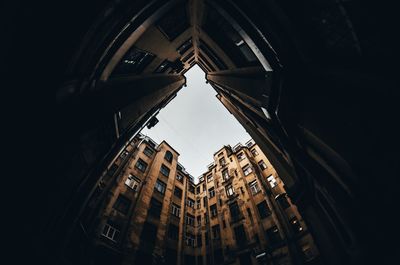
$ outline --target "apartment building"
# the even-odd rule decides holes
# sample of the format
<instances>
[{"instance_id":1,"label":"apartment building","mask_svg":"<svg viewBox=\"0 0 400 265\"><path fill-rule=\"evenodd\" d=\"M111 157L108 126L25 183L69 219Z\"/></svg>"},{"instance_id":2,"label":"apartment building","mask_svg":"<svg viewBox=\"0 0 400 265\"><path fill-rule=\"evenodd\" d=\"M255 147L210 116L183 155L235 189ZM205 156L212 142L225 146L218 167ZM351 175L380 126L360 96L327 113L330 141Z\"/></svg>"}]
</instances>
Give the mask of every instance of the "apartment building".
<instances>
[{"instance_id":1,"label":"apartment building","mask_svg":"<svg viewBox=\"0 0 400 265\"><path fill-rule=\"evenodd\" d=\"M178 161L179 153L165 141L158 144L149 138L139 135L124 149L110 167L111 173L104 173L102 192L97 192L92 201L92 217L87 219L86 226L92 228L89 233L92 240L90 252L94 254L94 264L194 264L198 265L219 264L318 264L318 252L310 234L296 207L285 192L285 186L266 157L252 139L243 145L225 146L216 152L211 163L197 181L185 169Z\"/></svg>"}]
</instances>

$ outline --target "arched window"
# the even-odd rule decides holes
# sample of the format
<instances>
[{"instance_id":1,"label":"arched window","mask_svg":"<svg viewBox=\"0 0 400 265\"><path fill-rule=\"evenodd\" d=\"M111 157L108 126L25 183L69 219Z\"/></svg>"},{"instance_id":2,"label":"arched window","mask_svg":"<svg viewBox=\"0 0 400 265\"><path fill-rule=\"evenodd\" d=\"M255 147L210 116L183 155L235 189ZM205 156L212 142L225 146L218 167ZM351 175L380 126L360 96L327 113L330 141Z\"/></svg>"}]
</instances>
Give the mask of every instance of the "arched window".
<instances>
[{"instance_id":1,"label":"arched window","mask_svg":"<svg viewBox=\"0 0 400 265\"><path fill-rule=\"evenodd\" d=\"M171 163L173 158L173 156L171 152L170 151L166 151L165 156L164 158L169 162Z\"/></svg>"}]
</instances>

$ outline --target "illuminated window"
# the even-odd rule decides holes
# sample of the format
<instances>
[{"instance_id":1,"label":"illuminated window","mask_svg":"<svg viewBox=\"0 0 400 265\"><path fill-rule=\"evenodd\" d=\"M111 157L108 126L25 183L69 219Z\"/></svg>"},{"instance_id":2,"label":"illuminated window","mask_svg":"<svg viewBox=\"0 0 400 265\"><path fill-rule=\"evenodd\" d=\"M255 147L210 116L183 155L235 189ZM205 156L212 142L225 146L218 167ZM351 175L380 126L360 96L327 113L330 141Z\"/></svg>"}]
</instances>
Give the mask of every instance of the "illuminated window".
<instances>
[{"instance_id":1,"label":"illuminated window","mask_svg":"<svg viewBox=\"0 0 400 265\"><path fill-rule=\"evenodd\" d=\"M260 155L259 154L258 152L254 147L251 151L251 152L253 155L254 156Z\"/></svg>"},{"instance_id":2,"label":"illuminated window","mask_svg":"<svg viewBox=\"0 0 400 265\"><path fill-rule=\"evenodd\" d=\"M248 174L252 173L252 169L250 165L248 164L246 165L242 168L242 169L244 173L245 176L250 175Z\"/></svg>"},{"instance_id":3,"label":"illuminated window","mask_svg":"<svg viewBox=\"0 0 400 265\"><path fill-rule=\"evenodd\" d=\"M276 186L277 186L277 182L274 176L273 175L269 175L271 176L267 177L267 181L268 181L272 189L273 188Z\"/></svg>"},{"instance_id":4,"label":"illuminated window","mask_svg":"<svg viewBox=\"0 0 400 265\"><path fill-rule=\"evenodd\" d=\"M258 162L258 164L261 170L263 170L267 169L267 167L266 163L262 160Z\"/></svg>"},{"instance_id":5,"label":"illuminated window","mask_svg":"<svg viewBox=\"0 0 400 265\"><path fill-rule=\"evenodd\" d=\"M226 189L226 193L228 197L233 196L235 193L232 185L228 185L225 189Z\"/></svg>"}]
</instances>

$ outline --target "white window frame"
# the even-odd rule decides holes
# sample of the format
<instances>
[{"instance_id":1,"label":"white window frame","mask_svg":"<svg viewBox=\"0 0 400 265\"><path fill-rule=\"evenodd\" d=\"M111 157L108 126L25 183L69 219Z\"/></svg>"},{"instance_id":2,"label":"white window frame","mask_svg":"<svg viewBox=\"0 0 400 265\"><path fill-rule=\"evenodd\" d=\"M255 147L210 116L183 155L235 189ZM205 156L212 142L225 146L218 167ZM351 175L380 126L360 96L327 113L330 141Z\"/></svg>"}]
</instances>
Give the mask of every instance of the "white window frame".
<instances>
[{"instance_id":1,"label":"white window frame","mask_svg":"<svg viewBox=\"0 0 400 265\"><path fill-rule=\"evenodd\" d=\"M186 214L185 219L186 217L186 224L193 226L195 225L195 220L194 216L193 218L189 216Z\"/></svg>"},{"instance_id":2,"label":"white window frame","mask_svg":"<svg viewBox=\"0 0 400 265\"><path fill-rule=\"evenodd\" d=\"M260 192L261 190L260 186L258 184L257 180L255 180L251 182L250 181L249 186L251 191L253 195L254 195Z\"/></svg>"},{"instance_id":3,"label":"white window frame","mask_svg":"<svg viewBox=\"0 0 400 265\"><path fill-rule=\"evenodd\" d=\"M108 223L106 223L103 228L101 235L115 242L117 242L116 237L117 233L120 234L120 230L117 229Z\"/></svg>"},{"instance_id":4,"label":"white window frame","mask_svg":"<svg viewBox=\"0 0 400 265\"><path fill-rule=\"evenodd\" d=\"M247 176L253 172L252 167L248 164L242 168L244 175Z\"/></svg>"},{"instance_id":5,"label":"white window frame","mask_svg":"<svg viewBox=\"0 0 400 265\"><path fill-rule=\"evenodd\" d=\"M278 184L277 180L276 179L273 175L271 175L267 177L267 180L271 187L272 188L276 187Z\"/></svg>"},{"instance_id":6,"label":"white window frame","mask_svg":"<svg viewBox=\"0 0 400 265\"><path fill-rule=\"evenodd\" d=\"M232 185L229 185L226 189L226 193L228 197L230 197L234 195L235 193L234 189Z\"/></svg>"},{"instance_id":7,"label":"white window frame","mask_svg":"<svg viewBox=\"0 0 400 265\"><path fill-rule=\"evenodd\" d=\"M192 208L196 207L195 206L195 202L188 198L187 201L187 205Z\"/></svg>"},{"instance_id":8,"label":"white window frame","mask_svg":"<svg viewBox=\"0 0 400 265\"><path fill-rule=\"evenodd\" d=\"M126 185L132 189L133 191L137 191L140 186L141 180L135 176L131 174L130 173L127 179L126 178L125 185Z\"/></svg>"},{"instance_id":9,"label":"white window frame","mask_svg":"<svg viewBox=\"0 0 400 265\"><path fill-rule=\"evenodd\" d=\"M226 169L222 171L222 175L224 180L228 180L230 176L229 177L229 173L227 169Z\"/></svg>"},{"instance_id":10,"label":"white window frame","mask_svg":"<svg viewBox=\"0 0 400 265\"><path fill-rule=\"evenodd\" d=\"M241 161L244 159L245 159L245 155L243 151L241 152L237 155L238 160Z\"/></svg>"},{"instance_id":11,"label":"white window frame","mask_svg":"<svg viewBox=\"0 0 400 265\"><path fill-rule=\"evenodd\" d=\"M174 204L172 204L172 214L177 217L180 217L181 210L180 207Z\"/></svg>"}]
</instances>

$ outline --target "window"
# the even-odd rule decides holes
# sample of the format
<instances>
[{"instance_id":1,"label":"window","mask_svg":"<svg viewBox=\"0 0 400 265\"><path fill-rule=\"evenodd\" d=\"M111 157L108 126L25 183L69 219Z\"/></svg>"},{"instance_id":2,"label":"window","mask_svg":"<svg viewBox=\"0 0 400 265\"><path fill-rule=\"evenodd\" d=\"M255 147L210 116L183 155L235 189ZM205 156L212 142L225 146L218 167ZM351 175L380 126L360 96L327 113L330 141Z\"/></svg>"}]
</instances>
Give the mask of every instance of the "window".
<instances>
[{"instance_id":1,"label":"window","mask_svg":"<svg viewBox=\"0 0 400 265\"><path fill-rule=\"evenodd\" d=\"M203 206L206 207L207 207L207 197L205 197L207 196L203 197Z\"/></svg>"},{"instance_id":2,"label":"window","mask_svg":"<svg viewBox=\"0 0 400 265\"><path fill-rule=\"evenodd\" d=\"M162 163L160 170L160 171L164 176L168 177L170 172L170 169L164 165Z\"/></svg>"},{"instance_id":3,"label":"window","mask_svg":"<svg viewBox=\"0 0 400 265\"><path fill-rule=\"evenodd\" d=\"M169 224L168 231L168 236L169 238L174 240L178 240L179 236L179 227L173 224Z\"/></svg>"},{"instance_id":4,"label":"window","mask_svg":"<svg viewBox=\"0 0 400 265\"><path fill-rule=\"evenodd\" d=\"M222 172L222 175L224 180L228 180L230 176L229 177L228 169L224 169Z\"/></svg>"},{"instance_id":5,"label":"window","mask_svg":"<svg viewBox=\"0 0 400 265\"><path fill-rule=\"evenodd\" d=\"M279 233L278 227L274 226L269 229L266 230L266 236L268 240L272 246L275 246L280 243L282 239Z\"/></svg>"},{"instance_id":6,"label":"window","mask_svg":"<svg viewBox=\"0 0 400 265\"><path fill-rule=\"evenodd\" d=\"M247 210L247 213L251 221L252 222L253 222L253 218L252 213L250 208L245 209Z\"/></svg>"},{"instance_id":7,"label":"window","mask_svg":"<svg viewBox=\"0 0 400 265\"><path fill-rule=\"evenodd\" d=\"M211 174L207 176L207 182L209 182L213 180L213 178Z\"/></svg>"},{"instance_id":8,"label":"window","mask_svg":"<svg viewBox=\"0 0 400 265\"><path fill-rule=\"evenodd\" d=\"M161 202L154 198L151 198L149 212L149 214L153 216L154 217L158 218L160 216L162 209L162 202Z\"/></svg>"},{"instance_id":9,"label":"window","mask_svg":"<svg viewBox=\"0 0 400 265\"><path fill-rule=\"evenodd\" d=\"M274 176L273 175L269 175L271 176L267 177L267 181L268 181L272 189L273 188L276 186L277 186L277 182Z\"/></svg>"},{"instance_id":10,"label":"window","mask_svg":"<svg viewBox=\"0 0 400 265\"><path fill-rule=\"evenodd\" d=\"M157 179L154 189L159 192L159 193L164 194L166 189L166 183L162 182L161 180Z\"/></svg>"},{"instance_id":11,"label":"window","mask_svg":"<svg viewBox=\"0 0 400 265\"><path fill-rule=\"evenodd\" d=\"M267 167L266 163L262 160L258 162L258 164L261 170L263 170L267 169Z\"/></svg>"},{"instance_id":12,"label":"window","mask_svg":"<svg viewBox=\"0 0 400 265\"><path fill-rule=\"evenodd\" d=\"M210 206L210 210L211 216L212 218L217 216L217 209L216 204L214 204Z\"/></svg>"},{"instance_id":13,"label":"window","mask_svg":"<svg viewBox=\"0 0 400 265\"><path fill-rule=\"evenodd\" d=\"M210 199L214 197L215 197L215 191L214 187L212 187L208 190L209 194L209 197Z\"/></svg>"},{"instance_id":14,"label":"window","mask_svg":"<svg viewBox=\"0 0 400 265\"><path fill-rule=\"evenodd\" d=\"M206 225L209 221L208 215L206 212L204 215L204 221Z\"/></svg>"},{"instance_id":15,"label":"window","mask_svg":"<svg viewBox=\"0 0 400 265\"><path fill-rule=\"evenodd\" d=\"M130 153L126 150L125 150L120 154L120 158L123 159Z\"/></svg>"},{"instance_id":16,"label":"window","mask_svg":"<svg viewBox=\"0 0 400 265\"><path fill-rule=\"evenodd\" d=\"M220 228L219 224L212 226L212 230L213 238L215 239L219 239L220 237Z\"/></svg>"},{"instance_id":17,"label":"window","mask_svg":"<svg viewBox=\"0 0 400 265\"><path fill-rule=\"evenodd\" d=\"M128 198L120 194L115 202L113 206L113 208L124 214L126 214L128 213L131 202Z\"/></svg>"},{"instance_id":18,"label":"window","mask_svg":"<svg viewBox=\"0 0 400 265\"><path fill-rule=\"evenodd\" d=\"M242 152L240 152L237 156L238 160L240 161L244 159L245 157L244 153Z\"/></svg>"},{"instance_id":19,"label":"window","mask_svg":"<svg viewBox=\"0 0 400 265\"><path fill-rule=\"evenodd\" d=\"M197 220L197 225L200 226L201 224L201 216L200 215L195 218L197 219L196 222Z\"/></svg>"},{"instance_id":20,"label":"window","mask_svg":"<svg viewBox=\"0 0 400 265\"><path fill-rule=\"evenodd\" d=\"M243 225L240 225L236 227L235 226L234 231L236 240L237 244L237 245L241 246L245 244L246 244L247 240L245 232Z\"/></svg>"},{"instance_id":21,"label":"window","mask_svg":"<svg viewBox=\"0 0 400 265\"><path fill-rule=\"evenodd\" d=\"M286 209L290 207L290 205L287 198L286 194L281 194L277 196L276 195L276 200L280 206L284 209Z\"/></svg>"},{"instance_id":22,"label":"window","mask_svg":"<svg viewBox=\"0 0 400 265\"><path fill-rule=\"evenodd\" d=\"M177 174L176 177L176 179L182 183L183 183L183 176L179 174Z\"/></svg>"},{"instance_id":23,"label":"window","mask_svg":"<svg viewBox=\"0 0 400 265\"><path fill-rule=\"evenodd\" d=\"M188 189L190 193L191 192L193 194L195 194L195 187L191 184L190 184Z\"/></svg>"},{"instance_id":24,"label":"window","mask_svg":"<svg viewBox=\"0 0 400 265\"><path fill-rule=\"evenodd\" d=\"M300 223L296 217L294 217L289 220L291 221L289 221L295 234L298 234L303 231L303 229Z\"/></svg>"},{"instance_id":25,"label":"window","mask_svg":"<svg viewBox=\"0 0 400 265\"><path fill-rule=\"evenodd\" d=\"M200 192L200 186L197 186L196 189L196 194L199 194Z\"/></svg>"},{"instance_id":26,"label":"window","mask_svg":"<svg viewBox=\"0 0 400 265\"><path fill-rule=\"evenodd\" d=\"M251 152L253 155L254 156L260 155L259 154L258 152L254 147L251 151Z\"/></svg>"},{"instance_id":27,"label":"window","mask_svg":"<svg viewBox=\"0 0 400 265\"><path fill-rule=\"evenodd\" d=\"M248 164L246 165L242 168L242 169L244 173L245 176L250 175L248 174L252 173L252 169L250 165Z\"/></svg>"},{"instance_id":28,"label":"window","mask_svg":"<svg viewBox=\"0 0 400 265\"><path fill-rule=\"evenodd\" d=\"M119 227L115 225L110 223L111 222L107 222L104 227L101 234L105 237L113 241L118 241L120 233Z\"/></svg>"},{"instance_id":29,"label":"window","mask_svg":"<svg viewBox=\"0 0 400 265\"><path fill-rule=\"evenodd\" d=\"M239 207L237 202L236 201L230 204L229 205L229 206L231 217L233 221L237 221L241 216Z\"/></svg>"},{"instance_id":30,"label":"window","mask_svg":"<svg viewBox=\"0 0 400 265\"><path fill-rule=\"evenodd\" d=\"M194 247L195 245L195 238L193 234L187 232L186 235L185 241L187 246L191 246Z\"/></svg>"},{"instance_id":31,"label":"window","mask_svg":"<svg viewBox=\"0 0 400 265\"><path fill-rule=\"evenodd\" d=\"M189 225L194 226L194 220L195 220L194 216L188 213L186 215L186 224Z\"/></svg>"},{"instance_id":32,"label":"window","mask_svg":"<svg viewBox=\"0 0 400 265\"><path fill-rule=\"evenodd\" d=\"M192 40L191 38L186 41L180 46L175 50L179 51L177 52L182 55L188 50L192 47Z\"/></svg>"},{"instance_id":33,"label":"window","mask_svg":"<svg viewBox=\"0 0 400 265\"><path fill-rule=\"evenodd\" d=\"M222 220L223 224L223 228L225 229L226 227L226 221L224 220Z\"/></svg>"},{"instance_id":34,"label":"window","mask_svg":"<svg viewBox=\"0 0 400 265\"><path fill-rule=\"evenodd\" d=\"M141 50L135 47L131 47L126 53L113 72L113 74L137 74L141 73L144 69L155 57L155 55L143 50Z\"/></svg>"},{"instance_id":35,"label":"window","mask_svg":"<svg viewBox=\"0 0 400 265\"><path fill-rule=\"evenodd\" d=\"M225 189L226 189L226 193L228 197L233 196L235 193L232 185L228 185Z\"/></svg>"},{"instance_id":36,"label":"window","mask_svg":"<svg viewBox=\"0 0 400 265\"><path fill-rule=\"evenodd\" d=\"M261 190L261 189L258 184L257 180L255 180L249 183L250 189L253 195L254 195L260 192Z\"/></svg>"},{"instance_id":37,"label":"window","mask_svg":"<svg viewBox=\"0 0 400 265\"><path fill-rule=\"evenodd\" d=\"M172 206L172 214L177 217L180 217L180 206L177 205L173 203Z\"/></svg>"},{"instance_id":38,"label":"window","mask_svg":"<svg viewBox=\"0 0 400 265\"><path fill-rule=\"evenodd\" d=\"M174 190L174 195L179 198L182 198L182 189L181 189L177 187L175 187Z\"/></svg>"},{"instance_id":39,"label":"window","mask_svg":"<svg viewBox=\"0 0 400 265\"><path fill-rule=\"evenodd\" d=\"M146 162L145 162L141 159L139 158L137 162L136 163L135 167L139 170L143 172L145 172L145 171L147 167L148 166Z\"/></svg>"},{"instance_id":40,"label":"window","mask_svg":"<svg viewBox=\"0 0 400 265\"><path fill-rule=\"evenodd\" d=\"M263 219L269 216L271 213L266 203L266 201L262 201L261 203L257 204L257 208L260 216L261 218L262 219Z\"/></svg>"},{"instance_id":41,"label":"window","mask_svg":"<svg viewBox=\"0 0 400 265\"><path fill-rule=\"evenodd\" d=\"M166 160L170 163L171 163L173 159L173 155L170 151L166 151L164 158Z\"/></svg>"},{"instance_id":42,"label":"window","mask_svg":"<svg viewBox=\"0 0 400 265\"><path fill-rule=\"evenodd\" d=\"M199 209L201 208L201 201L202 200L198 199L196 201L196 208Z\"/></svg>"},{"instance_id":43,"label":"window","mask_svg":"<svg viewBox=\"0 0 400 265\"><path fill-rule=\"evenodd\" d=\"M140 179L135 176L134 176L130 174L127 179L126 178L125 184L132 189L132 190L137 191L140 185L141 181Z\"/></svg>"},{"instance_id":44,"label":"window","mask_svg":"<svg viewBox=\"0 0 400 265\"><path fill-rule=\"evenodd\" d=\"M222 165L222 167L226 165L226 162L224 157L223 157L219 159L219 163L221 167Z\"/></svg>"},{"instance_id":45,"label":"window","mask_svg":"<svg viewBox=\"0 0 400 265\"><path fill-rule=\"evenodd\" d=\"M187 200L187 206L194 208L194 200L189 198Z\"/></svg>"},{"instance_id":46,"label":"window","mask_svg":"<svg viewBox=\"0 0 400 265\"><path fill-rule=\"evenodd\" d=\"M150 157L154 154L154 152L150 147L146 146L144 149L143 153L147 156Z\"/></svg>"},{"instance_id":47,"label":"window","mask_svg":"<svg viewBox=\"0 0 400 265\"><path fill-rule=\"evenodd\" d=\"M202 245L202 234L201 233L197 235L197 247L201 247ZM201 264L203 263L199 263L197 264Z\"/></svg>"}]
</instances>

